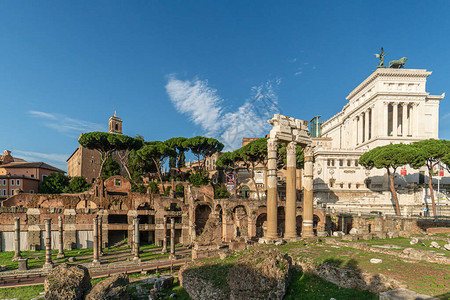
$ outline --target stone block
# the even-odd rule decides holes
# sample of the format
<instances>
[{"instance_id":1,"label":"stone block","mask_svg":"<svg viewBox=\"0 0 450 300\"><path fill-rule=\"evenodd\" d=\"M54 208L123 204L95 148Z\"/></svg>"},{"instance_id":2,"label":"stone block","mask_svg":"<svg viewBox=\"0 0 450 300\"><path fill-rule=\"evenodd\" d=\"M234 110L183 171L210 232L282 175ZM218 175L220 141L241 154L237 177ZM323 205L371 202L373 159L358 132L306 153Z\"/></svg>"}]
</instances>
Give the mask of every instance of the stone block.
<instances>
[{"instance_id":1,"label":"stone block","mask_svg":"<svg viewBox=\"0 0 450 300\"><path fill-rule=\"evenodd\" d=\"M432 228L427 228L426 233L429 234L446 233L450 233L450 227L434 227Z\"/></svg>"},{"instance_id":2,"label":"stone block","mask_svg":"<svg viewBox=\"0 0 450 300\"><path fill-rule=\"evenodd\" d=\"M409 300L407 299L416 300L438 300L438 299L431 296L416 293L416 292L406 289L396 289L394 290L390 290L383 292L379 294L379 299L382 300Z\"/></svg>"},{"instance_id":3,"label":"stone block","mask_svg":"<svg viewBox=\"0 0 450 300\"><path fill-rule=\"evenodd\" d=\"M20 271L24 271L28 270L28 266L27 264L28 258L19 258L18 261L18 270Z\"/></svg>"}]
</instances>

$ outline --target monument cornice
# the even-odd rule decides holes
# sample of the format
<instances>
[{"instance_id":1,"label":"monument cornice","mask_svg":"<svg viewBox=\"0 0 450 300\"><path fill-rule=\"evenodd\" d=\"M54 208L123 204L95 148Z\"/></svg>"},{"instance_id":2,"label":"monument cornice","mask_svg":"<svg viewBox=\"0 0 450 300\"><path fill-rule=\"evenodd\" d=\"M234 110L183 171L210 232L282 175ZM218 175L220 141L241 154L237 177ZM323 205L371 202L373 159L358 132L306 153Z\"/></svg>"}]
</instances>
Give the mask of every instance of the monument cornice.
<instances>
[{"instance_id":1,"label":"monument cornice","mask_svg":"<svg viewBox=\"0 0 450 300\"><path fill-rule=\"evenodd\" d=\"M427 78L433 72L422 69L398 69L380 68L376 70L347 96L346 99L349 100L370 84L380 77L406 77Z\"/></svg>"}]
</instances>

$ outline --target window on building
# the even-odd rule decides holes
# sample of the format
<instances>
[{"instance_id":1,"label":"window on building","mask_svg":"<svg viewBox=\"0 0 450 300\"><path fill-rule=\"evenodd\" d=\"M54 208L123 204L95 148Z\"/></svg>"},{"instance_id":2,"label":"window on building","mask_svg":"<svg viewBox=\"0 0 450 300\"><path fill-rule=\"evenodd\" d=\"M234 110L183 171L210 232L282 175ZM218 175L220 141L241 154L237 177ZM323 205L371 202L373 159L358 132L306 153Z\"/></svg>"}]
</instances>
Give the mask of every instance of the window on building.
<instances>
[{"instance_id":1,"label":"window on building","mask_svg":"<svg viewBox=\"0 0 450 300\"><path fill-rule=\"evenodd\" d=\"M335 161L333 158L331 161L331 166L335 166Z\"/></svg>"},{"instance_id":2,"label":"window on building","mask_svg":"<svg viewBox=\"0 0 450 300\"><path fill-rule=\"evenodd\" d=\"M16 185L19 186L20 186L20 180L18 178L16 181Z\"/></svg>"},{"instance_id":3,"label":"window on building","mask_svg":"<svg viewBox=\"0 0 450 300\"><path fill-rule=\"evenodd\" d=\"M34 174L29 175L32 177L30 178L34 178Z\"/></svg>"},{"instance_id":4,"label":"window on building","mask_svg":"<svg viewBox=\"0 0 450 300\"><path fill-rule=\"evenodd\" d=\"M359 189L359 186L361 185L357 184L356 185L356 189Z\"/></svg>"},{"instance_id":5,"label":"window on building","mask_svg":"<svg viewBox=\"0 0 450 300\"><path fill-rule=\"evenodd\" d=\"M340 186L340 188L344 188L344 184L341 183Z\"/></svg>"},{"instance_id":6,"label":"window on building","mask_svg":"<svg viewBox=\"0 0 450 300\"><path fill-rule=\"evenodd\" d=\"M11 189L10 191L10 195L13 196L14 194L14 189Z\"/></svg>"},{"instance_id":7,"label":"window on building","mask_svg":"<svg viewBox=\"0 0 450 300\"><path fill-rule=\"evenodd\" d=\"M10 180L11 185L14 186L15 184L15 180Z\"/></svg>"},{"instance_id":8,"label":"window on building","mask_svg":"<svg viewBox=\"0 0 450 300\"><path fill-rule=\"evenodd\" d=\"M5 189L3 189L3 195L6 196L7 194L7 190Z\"/></svg>"},{"instance_id":9,"label":"window on building","mask_svg":"<svg viewBox=\"0 0 450 300\"><path fill-rule=\"evenodd\" d=\"M331 160L329 158L327 161L327 166L330 166L331 164Z\"/></svg>"},{"instance_id":10,"label":"window on building","mask_svg":"<svg viewBox=\"0 0 450 300\"><path fill-rule=\"evenodd\" d=\"M351 164L351 160L347 160L347 166L349 166L350 168Z\"/></svg>"},{"instance_id":11,"label":"window on building","mask_svg":"<svg viewBox=\"0 0 450 300\"><path fill-rule=\"evenodd\" d=\"M3 186L6 186L7 182L5 178L3 181Z\"/></svg>"},{"instance_id":12,"label":"window on building","mask_svg":"<svg viewBox=\"0 0 450 300\"><path fill-rule=\"evenodd\" d=\"M343 160L341 158L339 161L339 166L341 166L341 168L344 164Z\"/></svg>"},{"instance_id":13,"label":"window on building","mask_svg":"<svg viewBox=\"0 0 450 300\"><path fill-rule=\"evenodd\" d=\"M117 186L121 186L121 180L119 179L115 179L114 181L114 185Z\"/></svg>"},{"instance_id":14,"label":"window on building","mask_svg":"<svg viewBox=\"0 0 450 300\"><path fill-rule=\"evenodd\" d=\"M425 181L425 173L424 171L420 171L419 173L419 177L418 184L423 184Z\"/></svg>"},{"instance_id":15,"label":"window on building","mask_svg":"<svg viewBox=\"0 0 450 300\"><path fill-rule=\"evenodd\" d=\"M329 184L332 189L333 186L333 182L331 180Z\"/></svg>"},{"instance_id":16,"label":"window on building","mask_svg":"<svg viewBox=\"0 0 450 300\"><path fill-rule=\"evenodd\" d=\"M359 164L358 160L355 160L355 167L358 167L359 165Z\"/></svg>"},{"instance_id":17,"label":"window on building","mask_svg":"<svg viewBox=\"0 0 450 300\"><path fill-rule=\"evenodd\" d=\"M351 189L351 183L348 183L348 188Z\"/></svg>"},{"instance_id":18,"label":"window on building","mask_svg":"<svg viewBox=\"0 0 450 300\"><path fill-rule=\"evenodd\" d=\"M30 195L31 194L34 194L34 190L29 190Z\"/></svg>"}]
</instances>

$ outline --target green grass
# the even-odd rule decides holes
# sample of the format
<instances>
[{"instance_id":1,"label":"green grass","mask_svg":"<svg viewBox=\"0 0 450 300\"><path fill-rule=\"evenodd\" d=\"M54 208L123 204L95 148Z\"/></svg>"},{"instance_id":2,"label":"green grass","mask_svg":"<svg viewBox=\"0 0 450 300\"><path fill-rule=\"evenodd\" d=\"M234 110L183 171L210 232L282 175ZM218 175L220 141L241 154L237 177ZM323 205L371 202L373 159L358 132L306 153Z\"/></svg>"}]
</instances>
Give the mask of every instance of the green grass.
<instances>
[{"instance_id":1,"label":"green grass","mask_svg":"<svg viewBox=\"0 0 450 300\"><path fill-rule=\"evenodd\" d=\"M285 299L288 300L300 300L298 299L317 300L327 299L333 298L341 300L350 299L363 299L365 300L378 299L378 296L367 291L345 288L341 288L314 275L303 273L293 268L291 281Z\"/></svg>"},{"instance_id":2,"label":"green grass","mask_svg":"<svg viewBox=\"0 0 450 300\"><path fill-rule=\"evenodd\" d=\"M19 300L30 300L30 299L38 297L40 293L44 291L44 286L42 285L39 285L35 286L31 286L16 288L12 288L0 289L0 299L9 299L16 298Z\"/></svg>"}]
</instances>

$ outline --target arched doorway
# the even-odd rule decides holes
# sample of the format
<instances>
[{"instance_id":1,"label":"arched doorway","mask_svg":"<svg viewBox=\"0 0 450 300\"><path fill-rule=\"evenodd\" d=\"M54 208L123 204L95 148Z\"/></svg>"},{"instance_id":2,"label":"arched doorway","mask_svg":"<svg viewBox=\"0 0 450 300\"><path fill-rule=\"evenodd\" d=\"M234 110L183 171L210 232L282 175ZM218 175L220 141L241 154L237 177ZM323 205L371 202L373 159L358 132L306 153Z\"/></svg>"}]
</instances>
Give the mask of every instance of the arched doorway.
<instances>
[{"instance_id":1,"label":"arched doorway","mask_svg":"<svg viewBox=\"0 0 450 300\"><path fill-rule=\"evenodd\" d=\"M236 237L244 236L248 236L248 218L246 210L244 206L238 206L233 209L233 210L235 229L236 227Z\"/></svg>"},{"instance_id":2,"label":"arched doorway","mask_svg":"<svg viewBox=\"0 0 450 300\"><path fill-rule=\"evenodd\" d=\"M319 222L320 222L320 218L316 215L314 213L313 220L313 231L314 235L317 235L317 231Z\"/></svg>"},{"instance_id":3,"label":"arched doorway","mask_svg":"<svg viewBox=\"0 0 450 300\"><path fill-rule=\"evenodd\" d=\"M197 236L201 235L204 229L206 223L208 219L211 212L211 208L207 205L198 205L195 210L195 231Z\"/></svg>"},{"instance_id":4,"label":"arched doorway","mask_svg":"<svg viewBox=\"0 0 450 300\"><path fill-rule=\"evenodd\" d=\"M301 215L300 215L296 217L296 227L297 235L300 236L301 236L302 230L302 225L303 219Z\"/></svg>"},{"instance_id":5,"label":"arched doorway","mask_svg":"<svg viewBox=\"0 0 450 300\"><path fill-rule=\"evenodd\" d=\"M250 196L250 189L247 185L243 185L240 189L239 196L243 198L249 198Z\"/></svg>"},{"instance_id":6,"label":"arched doorway","mask_svg":"<svg viewBox=\"0 0 450 300\"><path fill-rule=\"evenodd\" d=\"M257 217L256 224L256 238L260 238L264 236L266 229L267 214L266 213L262 213Z\"/></svg>"}]
</instances>

